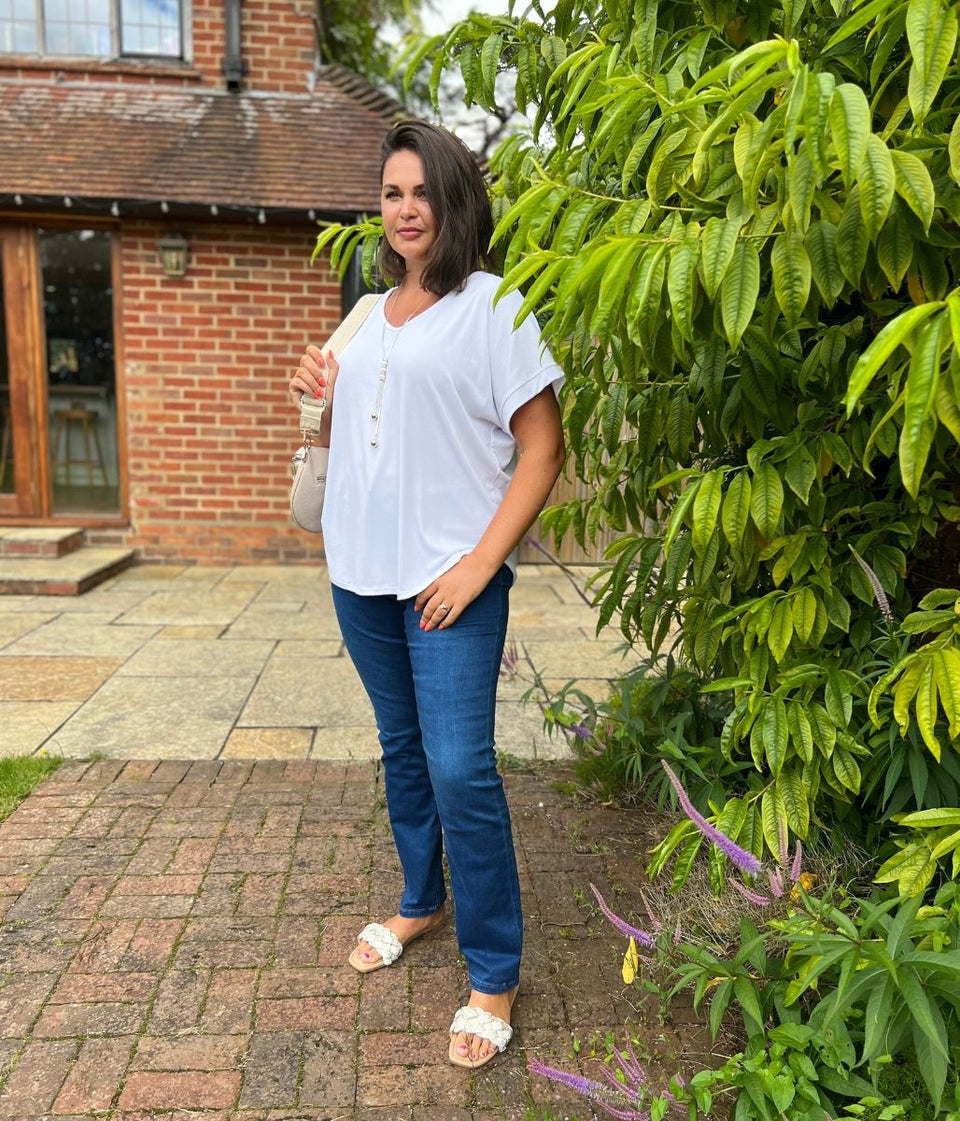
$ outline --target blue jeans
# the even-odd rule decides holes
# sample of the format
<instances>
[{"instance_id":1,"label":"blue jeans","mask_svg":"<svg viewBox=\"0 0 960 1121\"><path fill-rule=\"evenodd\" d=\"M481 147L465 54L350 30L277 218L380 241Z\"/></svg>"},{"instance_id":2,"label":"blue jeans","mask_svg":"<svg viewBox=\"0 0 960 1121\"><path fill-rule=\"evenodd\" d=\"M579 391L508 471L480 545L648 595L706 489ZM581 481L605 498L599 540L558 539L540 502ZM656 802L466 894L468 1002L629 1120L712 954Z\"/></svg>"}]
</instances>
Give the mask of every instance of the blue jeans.
<instances>
[{"instance_id":1,"label":"blue jeans","mask_svg":"<svg viewBox=\"0 0 960 1121\"><path fill-rule=\"evenodd\" d=\"M446 851L455 903L456 932L473 990L494 995L518 986L522 939L521 903L509 814L493 747L496 691L507 624L511 570L504 565L486 588L448 629L421 630L413 598L401 601L390 595L361 595L333 586L333 601L346 646L374 708L382 750L388 813L405 880L399 914L419 918L437 912L446 898L441 858Z\"/></svg>"}]
</instances>

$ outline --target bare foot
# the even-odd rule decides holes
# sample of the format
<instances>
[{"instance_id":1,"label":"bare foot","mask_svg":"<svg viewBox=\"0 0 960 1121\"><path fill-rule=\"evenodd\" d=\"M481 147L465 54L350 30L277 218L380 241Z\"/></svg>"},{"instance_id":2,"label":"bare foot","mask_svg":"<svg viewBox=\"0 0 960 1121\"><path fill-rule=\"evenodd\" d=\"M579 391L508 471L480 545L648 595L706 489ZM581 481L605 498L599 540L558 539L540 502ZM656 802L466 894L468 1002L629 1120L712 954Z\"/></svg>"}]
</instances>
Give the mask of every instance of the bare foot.
<instances>
[{"instance_id":1,"label":"bare foot","mask_svg":"<svg viewBox=\"0 0 960 1121\"><path fill-rule=\"evenodd\" d=\"M494 1055L498 1049L492 1042L479 1036L461 1032L454 1036L452 1042L452 1050L460 1057L478 1066ZM487 994L472 990L467 1006L479 1007L510 1024L512 1006L519 990L515 989L499 994Z\"/></svg>"},{"instance_id":2,"label":"bare foot","mask_svg":"<svg viewBox=\"0 0 960 1121\"><path fill-rule=\"evenodd\" d=\"M442 924L444 920L444 911L443 908L431 915L414 918L408 918L397 914L381 924L393 932L404 946L410 941ZM374 964L380 960L380 954L365 941L359 941L355 955L366 964Z\"/></svg>"}]
</instances>

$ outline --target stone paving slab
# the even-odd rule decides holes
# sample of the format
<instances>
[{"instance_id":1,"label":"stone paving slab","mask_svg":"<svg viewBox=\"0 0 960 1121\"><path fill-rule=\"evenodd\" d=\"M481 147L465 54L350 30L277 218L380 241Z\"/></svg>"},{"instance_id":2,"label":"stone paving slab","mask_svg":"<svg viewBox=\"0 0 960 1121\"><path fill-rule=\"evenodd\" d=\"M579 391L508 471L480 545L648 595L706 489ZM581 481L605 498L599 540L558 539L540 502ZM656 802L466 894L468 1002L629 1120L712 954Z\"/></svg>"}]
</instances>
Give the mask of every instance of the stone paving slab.
<instances>
[{"instance_id":1,"label":"stone paving slab","mask_svg":"<svg viewBox=\"0 0 960 1121\"><path fill-rule=\"evenodd\" d=\"M514 1013L515 1039L506 1053L477 1073L453 1068L446 1059L448 1019L469 991L451 925L415 944L394 967L361 977L344 963L360 927L393 906L401 886L387 830L379 766L303 761L106 761L67 763L0 826L0 1120L12 1121L518 1121L532 1103L549 1104L564 1117L594 1118L584 1099L526 1072L531 1056L576 1072L573 1041L638 1028L638 1012L618 976L622 941L594 911L578 902L590 881L609 891L615 883L627 918L641 878L639 859L652 840L641 821L599 806L585 812L557 790L566 772L546 768L506 775L525 905L524 985ZM667 1071L706 1041L663 1024L643 1005L645 1038Z\"/></svg>"},{"instance_id":2,"label":"stone paving slab","mask_svg":"<svg viewBox=\"0 0 960 1121\"><path fill-rule=\"evenodd\" d=\"M75 712L81 702L77 700L52 701L42 700L8 701L0 700L0 756L19 756L33 754L56 733L57 729Z\"/></svg>"},{"instance_id":3,"label":"stone paving slab","mask_svg":"<svg viewBox=\"0 0 960 1121\"><path fill-rule=\"evenodd\" d=\"M142 677L114 675L51 739L49 748L68 757L83 758L95 753L117 758L174 758L213 759L221 750L250 691L249 679L228 677Z\"/></svg>"},{"instance_id":4,"label":"stone paving slab","mask_svg":"<svg viewBox=\"0 0 960 1121\"><path fill-rule=\"evenodd\" d=\"M113 657L125 658L135 653L157 631L155 626L113 626L96 622L87 614L78 621L76 617L64 616L47 623L8 645L0 652L0 656L36 655Z\"/></svg>"},{"instance_id":5,"label":"stone paving slab","mask_svg":"<svg viewBox=\"0 0 960 1121\"><path fill-rule=\"evenodd\" d=\"M201 567L141 563L81 596L0 596L0 703L34 706L13 710L15 729L0 723L0 755L47 750L78 758L97 752L116 758L247 758L260 749L266 758L364 760L378 756L372 711L345 652L333 610L328 576L324 566ZM547 737L537 703L520 703L536 675L554 692L575 675L599 698L623 667L615 631L594 634L596 612L583 597L586 570L569 577L553 565L523 565L512 593L508 650L516 650L520 673L500 681L497 742L504 753L522 759L569 757L569 746L562 737ZM35 706L72 704L70 712Z\"/></svg>"}]
</instances>

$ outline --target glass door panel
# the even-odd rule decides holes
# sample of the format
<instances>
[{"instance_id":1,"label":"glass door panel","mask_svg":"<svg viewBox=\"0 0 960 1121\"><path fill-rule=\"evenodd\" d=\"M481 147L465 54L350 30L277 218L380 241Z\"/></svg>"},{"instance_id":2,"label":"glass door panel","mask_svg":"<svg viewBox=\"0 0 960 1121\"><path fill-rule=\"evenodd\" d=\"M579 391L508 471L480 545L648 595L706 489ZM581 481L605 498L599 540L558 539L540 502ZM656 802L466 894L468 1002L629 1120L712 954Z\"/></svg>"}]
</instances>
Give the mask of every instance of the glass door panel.
<instances>
[{"instance_id":1,"label":"glass door panel","mask_svg":"<svg viewBox=\"0 0 960 1121\"><path fill-rule=\"evenodd\" d=\"M49 469L53 515L80 513L116 513L119 508L117 418L113 326L114 322L110 232L102 230L82 229L38 229L46 355L49 426Z\"/></svg>"}]
</instances>

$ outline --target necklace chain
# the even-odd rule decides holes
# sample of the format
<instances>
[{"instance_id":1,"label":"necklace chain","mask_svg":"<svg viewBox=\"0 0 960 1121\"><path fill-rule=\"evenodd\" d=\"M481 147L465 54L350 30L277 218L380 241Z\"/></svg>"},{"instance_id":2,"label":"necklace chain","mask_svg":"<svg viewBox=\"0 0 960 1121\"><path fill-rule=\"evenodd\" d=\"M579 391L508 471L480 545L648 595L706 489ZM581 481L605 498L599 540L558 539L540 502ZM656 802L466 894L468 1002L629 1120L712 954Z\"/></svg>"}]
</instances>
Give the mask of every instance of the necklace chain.
<instances>
[{"instance_id":1,"label":"necklace chain","mask_svg":"<svg viewBox=\"0 0 960 1121\"><path fill-rule=\"evenodd\" d=\"M397 327L389 324L386 315L386 307L384 307L384 318L381 334L381 361L378 376L378 385L376 401L370 418L375 421L375 431L370 443L372 447L377 447L379 443L380 427L385 383L389 361L395 347L403 330L423 307L429 297L430 293L426 292L409 316ZM388 324L395 332L388 347L386 337L386 332ZM401 290L398 286L395 306L398 301Z\"/></svg>"}]
</instances>

